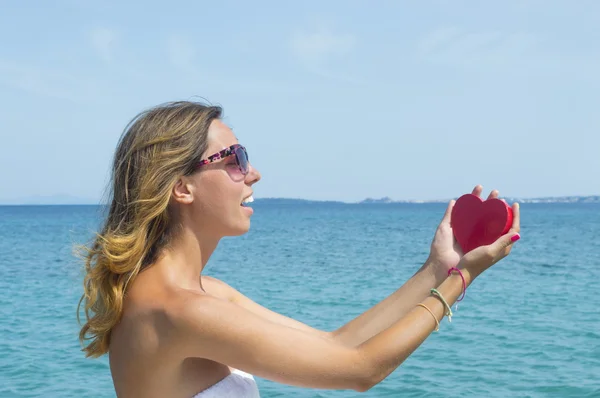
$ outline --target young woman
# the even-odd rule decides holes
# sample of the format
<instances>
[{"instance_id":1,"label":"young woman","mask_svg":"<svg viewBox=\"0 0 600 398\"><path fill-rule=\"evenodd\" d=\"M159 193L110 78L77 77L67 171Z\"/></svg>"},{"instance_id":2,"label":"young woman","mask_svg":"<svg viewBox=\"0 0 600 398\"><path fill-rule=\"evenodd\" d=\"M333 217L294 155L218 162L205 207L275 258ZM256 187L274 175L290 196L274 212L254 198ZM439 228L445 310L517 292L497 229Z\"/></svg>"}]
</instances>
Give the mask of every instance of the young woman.
<instances>
[{"instance_id":1,"label":"young woman","mask_svg":"<svg viewBox=\"0 0 600 398\"><path fill-rule=\"evenodd\" d=\"M209 397L216 396L259 397L253 375L286 384L310 388L368 390L389 375L436 329L444 315L451 315L450 306L479 275L510 252L512 243L519 239L519 206L513 205L514 223L509 233L490 245L478 248L463 256L454 239L450 225L451 201L434 237L429 257L421 269L396 292L347 324L332 332L319 330L264 308L220 280L201 274L221 238L245 234L249 229L253 210L244 203L252 201L253 185L261 179L260 173L249 163L247 154L232 132L220 119L221 108L193 102L177 102L159 106L139 114L128 126L116 149L112 174L112 195L109 211L103 227L87 250L83 301L87 320L80 333L86 356L97 357L108 353L116 393L120 397ZM481 187L477 186L472 193L481 195ZM489 197L498 197L496 190Z\"/></svg>"}]
</instances>

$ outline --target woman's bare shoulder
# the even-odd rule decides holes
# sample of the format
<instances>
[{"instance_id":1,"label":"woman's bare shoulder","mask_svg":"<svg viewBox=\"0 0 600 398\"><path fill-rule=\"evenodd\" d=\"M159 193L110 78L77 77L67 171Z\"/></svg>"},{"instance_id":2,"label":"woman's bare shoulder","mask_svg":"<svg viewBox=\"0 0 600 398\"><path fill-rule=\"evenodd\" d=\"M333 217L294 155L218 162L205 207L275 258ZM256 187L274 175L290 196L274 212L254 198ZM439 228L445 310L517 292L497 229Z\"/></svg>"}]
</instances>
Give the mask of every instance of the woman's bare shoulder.
<instances>
[{"instance_id":1,"label":"woman's bare shoulder","mask_svg":"<svg viewBox=\"0 0 600 398\"><path fill-rule=\"evenodd\" d=\"M174 351L185 356L204 358L277 382L304 387L344 389L348 388L360 389L368 377L370 365L363 355L357 350L319 335L274 321L253 312L235 303L207 294L199 294L192 292L185 292L178 297L177 302L169 306L169 318L173 325L171 337Z\"/></svg>"},{"instance_id":2,"label":"woman's bare shoulder","mask_svg":"<svg viewBox=\"0 0 600 398\"><path fill-rule=\"evenodd\" d=\"M215 297L229 301L233 301L235 297L237 290L235 289L225 282L212 276L202 275L201 278L201 282L203 287L207 293Z\"/></svg>"}]
</instances>

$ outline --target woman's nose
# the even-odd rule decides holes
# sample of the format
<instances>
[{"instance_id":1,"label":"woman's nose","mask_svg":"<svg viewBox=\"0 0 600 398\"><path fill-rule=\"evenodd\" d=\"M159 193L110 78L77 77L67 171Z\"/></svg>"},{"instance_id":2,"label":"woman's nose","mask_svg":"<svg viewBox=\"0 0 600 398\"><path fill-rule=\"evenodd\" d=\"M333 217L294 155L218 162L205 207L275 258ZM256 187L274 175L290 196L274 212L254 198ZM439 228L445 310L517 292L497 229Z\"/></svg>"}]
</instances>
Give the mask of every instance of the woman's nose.
<instances>
[{"instance_id":1,"label":"woman's nose","mask_svg":"<svg viewBox=\"0 0 600 398\"><path fill-rule=\"evenodd\" d=\"M261 179L261 175L259 171L254 167L250 163L249 166L249 171L247 175L246 176L246 184L251 185L257 182Z\"/></svg>"}]
</instances>

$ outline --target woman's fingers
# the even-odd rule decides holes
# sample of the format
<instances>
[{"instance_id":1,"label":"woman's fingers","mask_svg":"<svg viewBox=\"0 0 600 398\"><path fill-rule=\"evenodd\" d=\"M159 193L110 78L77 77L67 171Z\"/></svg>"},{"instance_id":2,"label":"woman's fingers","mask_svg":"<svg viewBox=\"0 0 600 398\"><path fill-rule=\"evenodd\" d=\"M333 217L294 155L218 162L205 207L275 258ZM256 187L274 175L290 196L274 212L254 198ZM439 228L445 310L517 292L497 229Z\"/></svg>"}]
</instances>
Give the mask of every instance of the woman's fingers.
<instances>
[{"instance_id":1,"label":"woman's fingers","mask_svg":"<svg viewBox=\"0 0 600 398\"><path fill-rule=\"evenodd\" d=\"M478 185L476 186L475 186L472 192L472 194L477 196L480 197L483 191L483 189L482 185ZM487 199L493 199L498 198L499 194L499 191L494 189L494 190L491 191L488 196Z\"/></svg>"},{"instance_id":2,"label":"woman's fingers","mask_svg":"<svg viewBox=\"0 0 600 398\"><path fill-rule=\"evenodd\" d=\"M492 244L493 248L492 250L495 254L495 258L493 262L494 264L509 255L515 242L520 239L520 235L513 233L508 233L502 237Z\"/></svg>"},{"instance_id":3,"label":"woman's fingers","mask_svg":"<svg viewBox=\"0 0 600 398\"><path fill-rule=\"evenodd\" d=\"M514 203L512 207L513 213L513 223L510 230L509 230L508 234L519 234L520 230L520 212L519 205L518 203ZM512 249L512 245L508 245L504 250L503 257L507 256L509 254Z\"/></svg>"},{"instance_id":4,"label":"woman's fingers","mask_svg":"<svg viewBox=\"0 0 600 398\"><path fill-rule=\"evenodd\" d=\"M513 203L512 207L513 213L513 223L511 229L515 232L520 232L520 207L518 203Z\"/></svg>"},{"instance_id":5,"label":"woman's fingers","mask_svg":"<svg viewBox=\"0 0 600 398\"><path fill-rule=\"evenodd\" d=\"M441 222L441 224L446 224L450 225L451 220L451 216L452 210L454 206L455 202L455 200L451 200L448 205L445 213L443 218Z\"/></svg>"},{"instance_id":6,"label":"woman's fingers","mask_svg":"<svg viewBox=\"0 0 600 398\"><path fill-rule=\"evenodd\" d=\"M472 192L472 194L477 196L480 197L483 190L483 187L480 185L476 185Z\"/></svg>"},{"instance_id":7,"label":"woman's fingers","mask_svg":"<svg viewBox=\"0 0 600 398\"><path fill-rule=\"evenodd\" d=\"M511 229L507 234L497 240L494 244L495 246L497 243L498 252L501 256L500 259L505 257L509 255L514 243L520 239L521 237L519 233L514 231Z\"/></svg>"},{"instance_id":8,"label":"woman's fingers","mask_svg":"<svg viewBox=\"0 0 600 398\"><path fill-rule=\"evenodd\" d=\"M498 198L499 192L498 190L492 190L489 195L488 198L489 199L493 199Z\"/></svg>"}]
</instances>

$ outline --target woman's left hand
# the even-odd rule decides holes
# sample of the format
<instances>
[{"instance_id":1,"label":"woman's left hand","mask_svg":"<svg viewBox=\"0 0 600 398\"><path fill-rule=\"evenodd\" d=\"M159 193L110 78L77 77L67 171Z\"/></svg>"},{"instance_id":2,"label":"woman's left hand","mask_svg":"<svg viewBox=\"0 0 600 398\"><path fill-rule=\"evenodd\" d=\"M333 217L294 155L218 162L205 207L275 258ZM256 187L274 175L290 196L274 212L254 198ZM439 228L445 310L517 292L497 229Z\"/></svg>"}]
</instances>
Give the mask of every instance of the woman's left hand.
<instances>
[{"instance_id":1,"label":"woman's left hand","mask_svg":"<svg viewBox=\"0 0 600 398\"><path fill-rule=\"evenodd\" d=\"M431 245L429 257L427 263L433 268L436 273L442 273L446 274L450 268L455 267L463 256L463 252L455 238L450 224L452 209L455 202L453 199L449 204L442 220L437 229ZM471 193L480 197L483 189L481 185L477 185ZM492 190L487 199L497 198L499 193L497 190Z\"/></svg>"}]
</instances>

